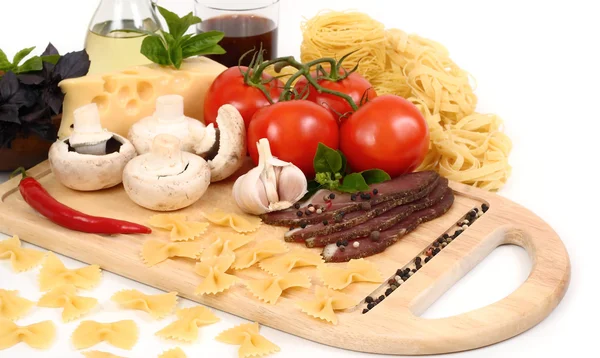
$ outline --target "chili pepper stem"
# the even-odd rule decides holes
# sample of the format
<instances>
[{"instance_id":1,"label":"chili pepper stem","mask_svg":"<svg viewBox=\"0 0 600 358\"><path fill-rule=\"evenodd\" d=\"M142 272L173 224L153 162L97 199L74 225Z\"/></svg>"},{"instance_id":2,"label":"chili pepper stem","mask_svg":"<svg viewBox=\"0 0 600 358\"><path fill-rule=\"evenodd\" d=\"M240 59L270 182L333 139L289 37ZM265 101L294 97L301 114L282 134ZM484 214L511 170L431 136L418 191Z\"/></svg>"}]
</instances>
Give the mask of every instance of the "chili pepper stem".
<instances>
[{"instance_id":1,"label":"chili pepper stem","mask_svg":"<svg viewBox=\"0 0 600 358\"><path fill-rule=\"evenodd\" d=\"M13 178L19 174L21 174L23 179L27 177L26 169L24 167L20 167L18 168L10 174L9 178Z\"/></svg>"}]
</instances>

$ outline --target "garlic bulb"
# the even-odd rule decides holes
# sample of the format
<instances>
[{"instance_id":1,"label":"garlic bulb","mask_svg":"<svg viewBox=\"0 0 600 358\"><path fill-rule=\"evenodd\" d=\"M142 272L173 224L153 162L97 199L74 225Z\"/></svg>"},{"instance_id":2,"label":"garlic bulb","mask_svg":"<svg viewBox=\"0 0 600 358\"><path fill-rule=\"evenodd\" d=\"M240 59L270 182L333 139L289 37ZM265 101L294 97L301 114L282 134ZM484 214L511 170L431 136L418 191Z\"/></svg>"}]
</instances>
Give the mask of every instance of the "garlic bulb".
<instances>
[{"instance_id":1,"label":"garlic bulb","mask_svg":"<svg viewBox=\"0 0 600 358\"><path fill-rule=\"evenodd\" d=\"M257 215L289 208L304 196L307 191L307 181L302 171L291 163L280 160L272 156L268 139L262 137L257 144L259 156L259 165L237 179L233 187L233 196L237 204L244 212Z\"/></svg>"}]
</instances>

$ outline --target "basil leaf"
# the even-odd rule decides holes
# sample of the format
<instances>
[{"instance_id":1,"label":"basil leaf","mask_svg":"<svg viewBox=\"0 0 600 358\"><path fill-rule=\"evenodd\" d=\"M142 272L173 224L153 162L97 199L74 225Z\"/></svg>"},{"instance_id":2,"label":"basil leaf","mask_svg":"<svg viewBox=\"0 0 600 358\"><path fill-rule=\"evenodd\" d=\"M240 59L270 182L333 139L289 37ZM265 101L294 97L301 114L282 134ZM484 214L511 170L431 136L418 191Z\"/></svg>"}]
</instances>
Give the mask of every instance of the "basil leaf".
<instances>
[{"instance_id":1,"label":"basil leaf","mask_svg":"<svg viewBox=\"0 0 600 358\"><path fill-rule=\"evenodd\" d=\"M43 62L47 62L49 63L56 64L60 58L61 56L57 54L53 55L44 55L40 56Z\"/></svg>"},{"instance_id":2,"label":"basil leaf","mask_svg":"<svg viewBox=\"0 0 600 358\"><path fill-rule=\"evenodd\" d=\"M352 193L360 191L365 191L369 190L369 187L362 175L359 173L353 173L344 177L342 184L336 189L340 191Z\"/></svg>"},{"instance_id":3,"label":"basil leaf","mask_svg":"<svg viewBox=\"0 0 600 358\"><path fill-rule=\"evenodd\" d=\"M12 68L12 64L11 63L8 59L5 53L0 49L0 70L5 71L7 71L11 69Z\"/></svg>"},{"instance_id":4,"label":"basil leaf","mask_svg":"<svg viewBox=\"0 0 600 358\"><path fill-rule=\"evenodd\" d=\"M60 58L53 70L53 78L57 83L65 79L81 77L87 75L90 65L89 56L85 50L75 52L71 52L66 54Z\"/></svg>"},{"instance_id":5,"label":"basil leaf","mask_svg":"<svg viewBox=\"0 0 600 358\"><path fill-rule=\"evenodd\" d=\"M226 51L216 44L224 37L224 33L216 31L211 31L195 35L187 39L182 42L183 56L185 58L193 56L203 55L208 54L222 54Z\"/></svg>"},{"instance_id":6,"label":"basil leaf","mask_svg":"<svg viewBox=\"0 0 600 358\"><path fill-rule=\"evenodd\" d=\"M345 174L348 168L347 167L347 160L344 154L339 150L336 151L340 154L342 160L342 164L341 168L339 172L343 174Z\"/></svg>"},{"instance_id":7,"label":"basil leaf","mask_svg":"<svg viewBox=\"0 0 600 358\"><path fill-rule=\"evenodd\" d=\"M19 73L23 73L37 71L41 70L43 66L42 59L36 56L31 58L26 61L20 66L17 68L16 72Z\"/></svg>"},{"instance_id":8,"label":"basil leaf","mask_svg":"<svg viewBox=\"0 0 600 358\"><path fill-rule=\"evenodd\" d=\"M51 44L53 43L49 43L44 51L41 55L41 57L47 56L58 55L59 55L59 53L57 49Z\"/></svg>"},{"instance_id":9,"label":"basil leaf","mask_svg":"<svg viewBox=\"0 0 600 358\"><path fill-rule=\"evenodd\" d=\"M176 69L180 69L183 58L182 51L181 47L177 46L174 46L170 48L169 52L169 56L171 60L171 62Z\"/></svg>"},{"instance_id":10,"label":"basil leaf","mask_svg":"<svg viewBox=\"0 0 600 358\"><path fill-rule=\"evenodd\" d=\"M159 37L151 36L145 38L143 42L142 41L141 53L153 62L158 63L156 64L167 66L171 64L170 58L169 54L162 41Z\"/></svg>"},{"instance_id":11,"label":"basil leaf","mask_svg":"<svg viewBox=\"0 0 600 358\"><path fill-rule=\"evenodd\" d=\"M189 55L185 57L196 56L214 54L224 54L227 52L220 45L216 44L202 50L199 50L190 55L191 54L187 53Z\"/></svg>"},{"instance_id":12,"label":"basil leaf","mask_svg":"<svg viewBox=\"0 0 600 358\"><path fill-rule=\"evenodd\" d=\"M179 34L173 34L174 37L178 39L182 37L186 32L189 28L191 26L196 24L201 23L201 19L198 17L194 16L192 12L191 12L187 14L187 15L180 19L182 28Z\"/></svg>"},{"instance_id":13,"label":"basil leaf","mask_svg":"<svg viewBox=\"0 0 600 358\"><path fill-rule=\"evenodd\" d=\"M17 67L22 60L32 52L35 48L35 46L33 47L23 49L16 53L13 59L13 63L12 61L13 66Z\"/></svg>"},{"instance_id":14,"label":"basil leaf","mask_svg":"<svg viewBox=\"0 0 600 358\"><path fill-rule=\"evenodd\" d=\"M339 173L342 168L343 164L342 158L339 152L328 147L322 143L319 143L313 162L314 169L316 173Z\"/></svg>"},{"instance_id":15,"label":"basil leaf","mask_svg":"<svg viewBox=\"0 0 600 358\"><path fill-rule=\"evenodd\" d=\"M170 34L174 37L179 39L188 28L182 29L182 22L178 15L160 6L157 7L157 8L167 24Z\"/></svg>"},{"instance_id":16,"label":"basil leaf","mask_svg":"<svg viewBox=\"0 0 600 358\"><path fill-rule=\"evenodd\" d=\"M367 170L360 173L368 185L384 182L389 180L392 178L385 171L378 169L370 169L372 170Z\"/></svg>"}]
</instances>

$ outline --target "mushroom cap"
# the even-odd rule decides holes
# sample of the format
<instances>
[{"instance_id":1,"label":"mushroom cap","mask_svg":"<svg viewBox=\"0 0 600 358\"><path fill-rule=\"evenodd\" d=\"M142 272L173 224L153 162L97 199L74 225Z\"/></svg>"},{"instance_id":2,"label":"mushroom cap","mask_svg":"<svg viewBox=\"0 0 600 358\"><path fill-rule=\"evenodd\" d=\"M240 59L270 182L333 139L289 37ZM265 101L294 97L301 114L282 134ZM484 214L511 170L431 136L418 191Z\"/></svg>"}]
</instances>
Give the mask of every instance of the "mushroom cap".
<instances>
[{"instance_id":1,"label":"mushroom cap","mask_svg":"<svg viewBox=\"0 0 600 358\"><path fill-rule=\"evenodd\" d=\"M180 147L182 151L193 152L194 145L203 138L205 130L205 125L201 122L195 119L183 115L183 97L176 95L166 95L157 98L156 109L155 113L151 116L144 118L132 125L128 133L128 137L136 149L139 154L145 154L151 150L153 139L159 134L170 134L176 137L180 140Z\"/></svg>"},{"instance_id":2,"label":"mushroom cap","mask_svg":"<svg viewBox=\"0 0 600 358\"><path fill-rule=\"evenodd\" d=\"M135 158L128 163L123 173L123 184L126 192L132 201L145 208L156 211L174 211L191 205L201 198L207 190L210 183L210 169L206 161L200 157L191 153L179 151L177 137L164 134L156 137L153 143L152 151ZM164 165L164 173L161 173L160 167L148 169L148 165L154 163ZM173 168L184 168L181 172L174 172ZM156 148L157 144L164 145L164 147ZM175 143L176 148L171 147Z\"/></svg>"},{"instance_id":3,"label":"mushroom cap","mask_svg":"<svg viewBox=\"0 0 600 358\"><path fill-rule=\"evenodd\" d=\"M246 131L244 121L238 110L233 106L229 104L225 104L219 108L216 122L219 129L219 147L217 155L211 160L208 161L211 171L211 181L214 182L225 179L232 175L243 166L247 151L246 144Z\"/></svg>"},{"instance_id":4,"label":"mushroom cap","mask_svg":"<svg viewBox=\"0 0 600 358\"><path fill-rule=\"evenodd\" d=\"M49 162L53 173L57 180L65 186L75 190L84 191L94 191L112 187L121 183L124 169L127 163L137 155L133 145L125 138L116 134L112 134L113 138L118 141L121 145L118 151L105 155L97 155L81 154L74 151L69 151L68 138L54 142L49 151Z\"/></svg>"}]
</instances>

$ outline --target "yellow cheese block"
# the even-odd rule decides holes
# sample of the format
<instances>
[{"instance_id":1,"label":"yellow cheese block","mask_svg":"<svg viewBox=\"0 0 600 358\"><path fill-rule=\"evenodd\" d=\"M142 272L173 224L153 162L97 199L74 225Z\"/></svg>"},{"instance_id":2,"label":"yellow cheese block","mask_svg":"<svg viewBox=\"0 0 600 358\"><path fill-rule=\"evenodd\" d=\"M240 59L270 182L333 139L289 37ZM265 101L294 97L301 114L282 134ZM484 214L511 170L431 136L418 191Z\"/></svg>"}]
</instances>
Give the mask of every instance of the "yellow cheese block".
<instances>
[{"instance_id":1,"label":"yellow cheese block","mask_svg":"<svg viewBox=\"0 0 600 358\"><path fill-rule=\"evenodd\" d=\"M132 67L122 71L96 75L89 75L79 78L64 80L59 85L65 94L61 126L58 134L61 139L70 135L72 131L73 115L74 110L86 104L96 103L99 108L102 126L110 131L126 137L132 124L143 118L153 114L157 97L169 94L177 94L184 97L185 115L189 117L203 121L203 106L206 93L213 81L226 67L205 57L185 59L179 70L169 67L164 67L154 64Z\"/></svg>"}]
</instances>

